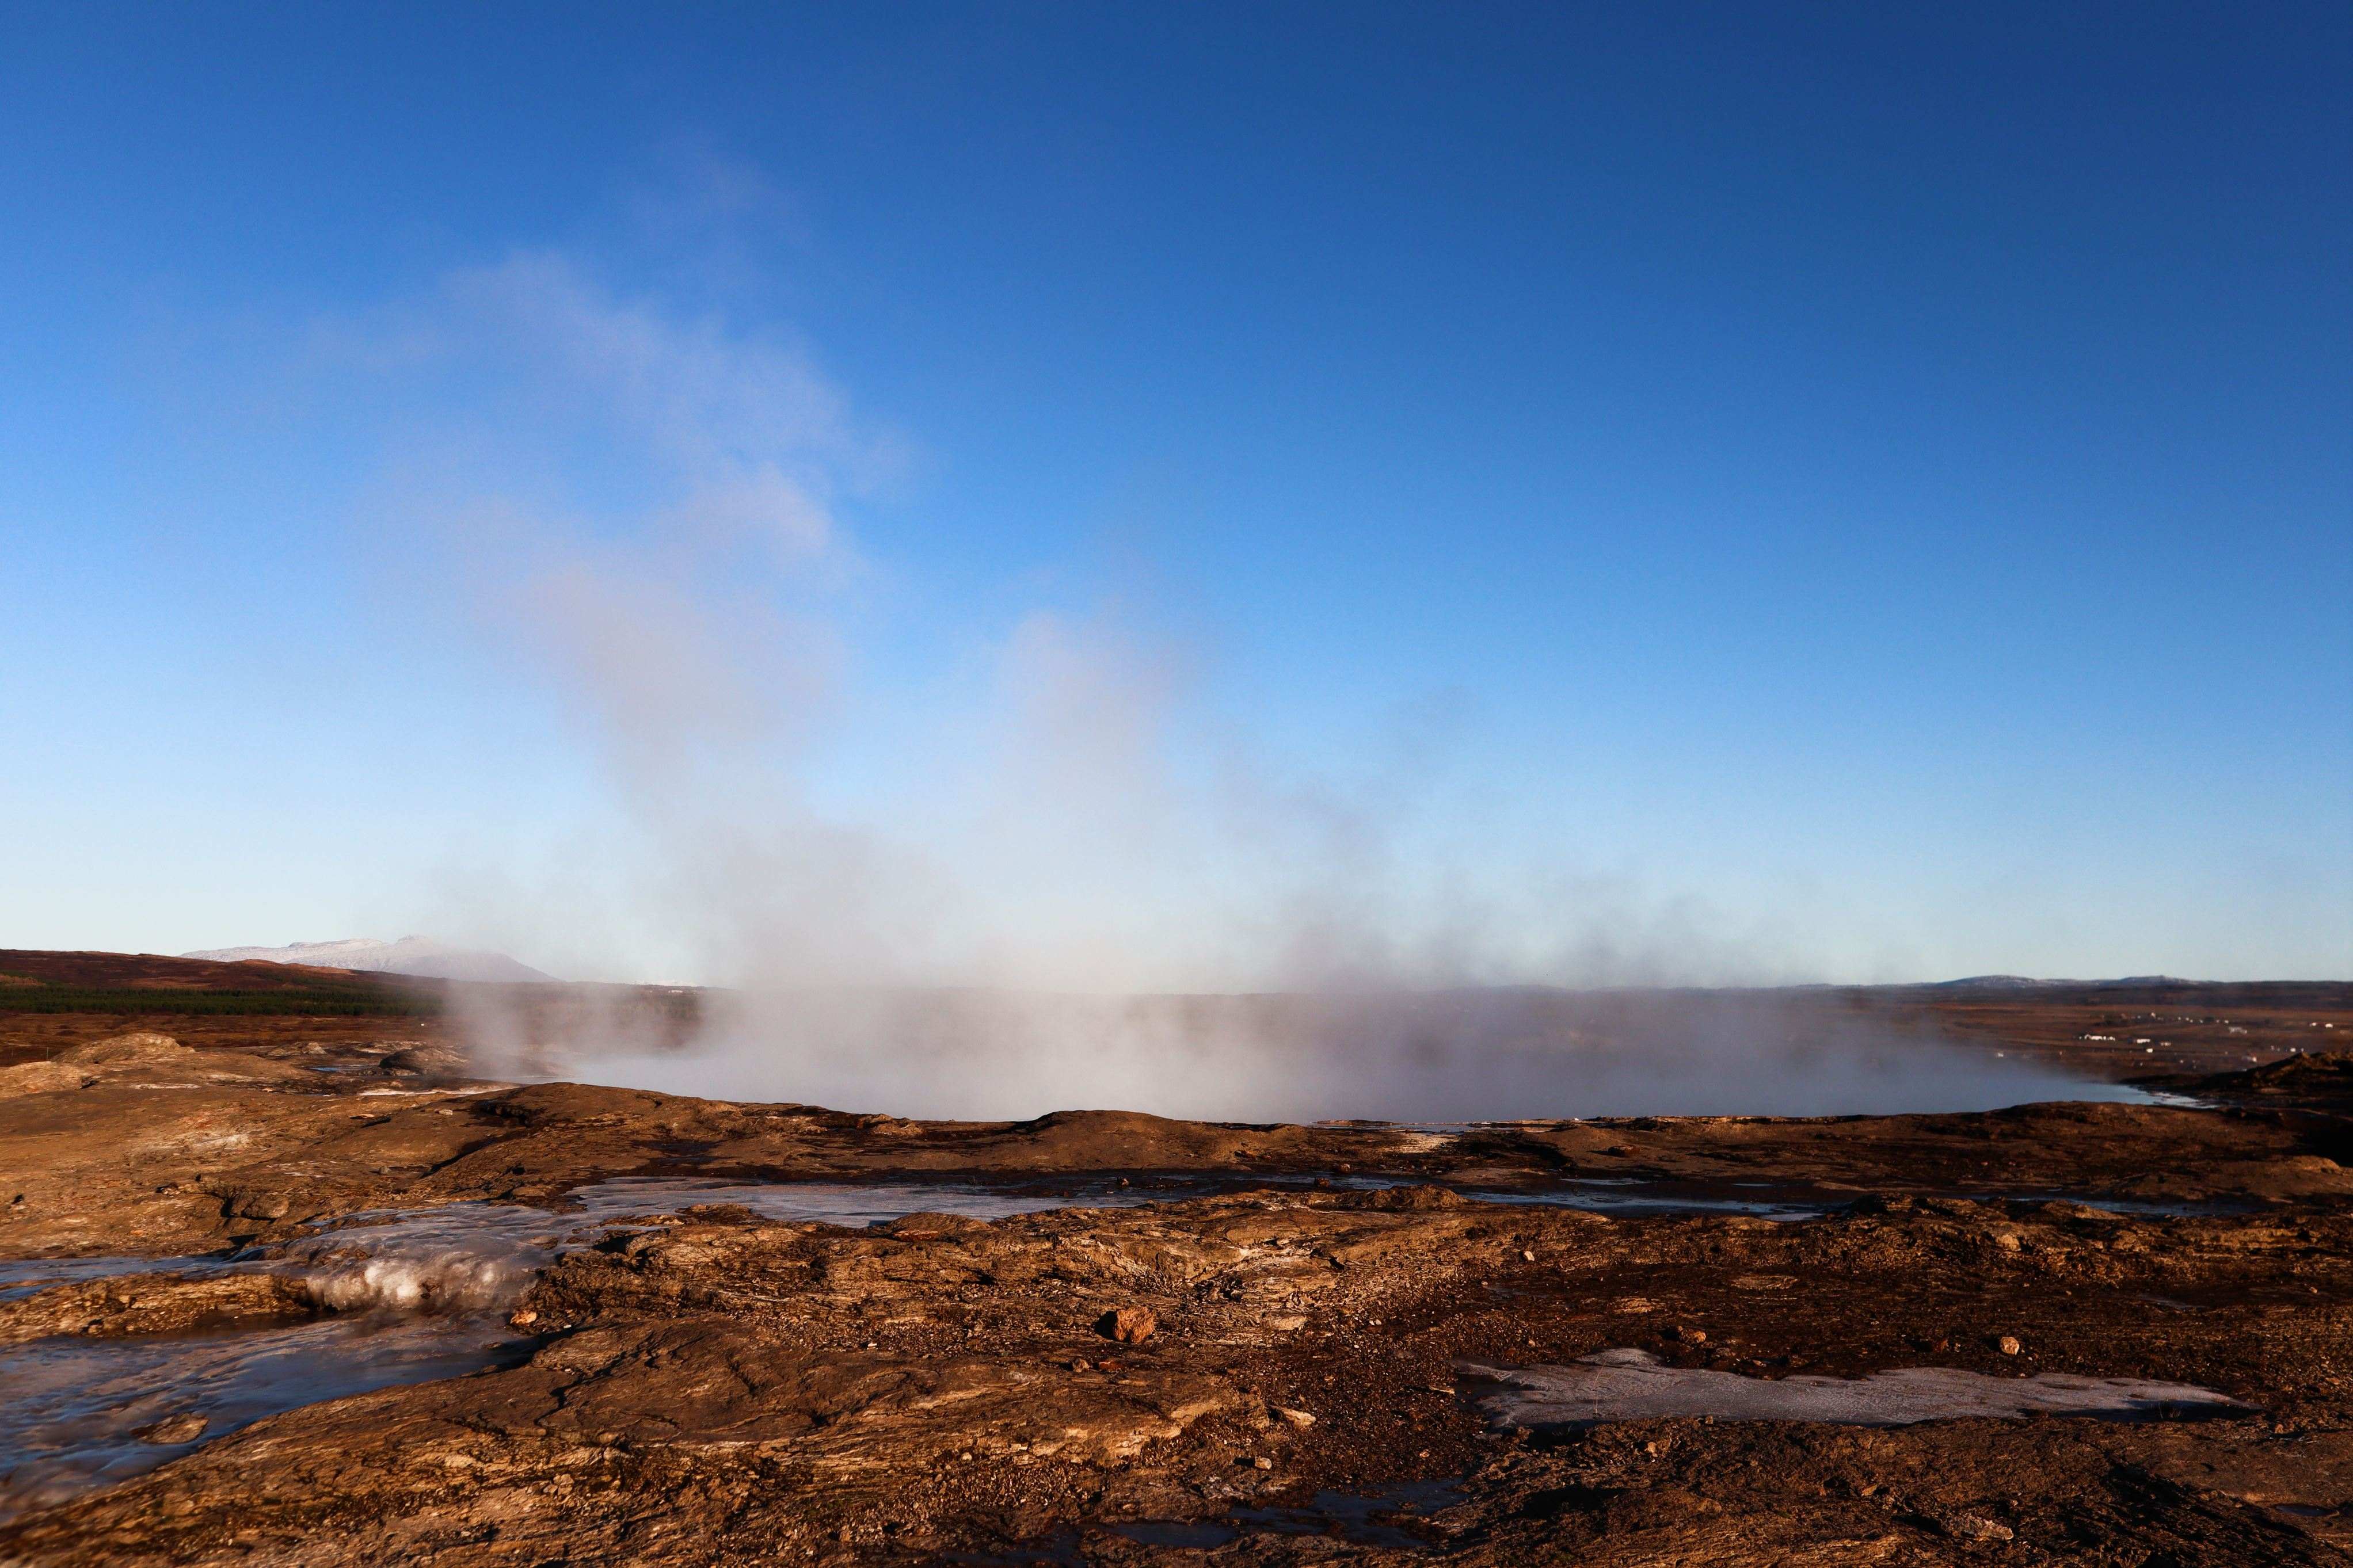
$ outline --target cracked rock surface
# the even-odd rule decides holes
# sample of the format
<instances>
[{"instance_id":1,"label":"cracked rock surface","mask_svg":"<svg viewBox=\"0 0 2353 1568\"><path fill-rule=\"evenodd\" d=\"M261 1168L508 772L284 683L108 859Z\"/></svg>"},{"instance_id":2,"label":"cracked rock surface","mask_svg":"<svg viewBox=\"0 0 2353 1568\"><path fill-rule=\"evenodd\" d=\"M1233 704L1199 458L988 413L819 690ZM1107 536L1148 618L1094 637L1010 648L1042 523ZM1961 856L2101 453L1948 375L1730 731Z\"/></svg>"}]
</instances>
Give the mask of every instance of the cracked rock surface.
<instances>
[{"instance_id":1,"label":"cracked rock surface","mask_svg":"<svg viewBox=\"0 0 2353 1568\"><path fill-rule=\"evenodd\" d=\"M1377 1127L1222 1127L1099 1112L1003 1125L923 1123L559 1084L515 1088L378 1070L315 1073L261 1052L147 1040L90 1053L52 1086L0 1098L5 1256L90 1260L100 1270L0 1297L0 1352L251 1332L333 1313L298 1274L222 1263L225 1247L280 1246L352 1211L483 1203L562 1211L574 1189L617 1176L699 1173L741 1182L926 1178L1052 1195L1120 1174L1169 1182L1166 1201L980 1217L921 1210L871 1226L788 1221L726 1202L603 1217L500 1303L508 1347L482 1370L294 1407L225 1432L171 1414L151 1440L181 1446L161 1467L26 1509L0 1529L0 1562L177 1563L1363 1563L2255 1564L2344 1563L2353 1528L2353 1233L2342 1075L2315 1064L2243 1083L2218 1108L2061 1104L1972 1116L1511 1124L1438 1138ZM1473 1369L1552 1367L1636 1349L1666 1365L1746 1379L1863 1378L1905 1368L2179 1383L2237 1402L2209 1419L1961 1418L1880 1426L1689 1415L1560 1426L1505 1421ZM1803 1205L1795 1220L1736 1212L1590 1212L1542 1200L1598 1174L1720 1204L1767 1192ZM1152 1331L1120 1343L1100 1326L1124 1312Z\"/></svg>"}]
</instances>

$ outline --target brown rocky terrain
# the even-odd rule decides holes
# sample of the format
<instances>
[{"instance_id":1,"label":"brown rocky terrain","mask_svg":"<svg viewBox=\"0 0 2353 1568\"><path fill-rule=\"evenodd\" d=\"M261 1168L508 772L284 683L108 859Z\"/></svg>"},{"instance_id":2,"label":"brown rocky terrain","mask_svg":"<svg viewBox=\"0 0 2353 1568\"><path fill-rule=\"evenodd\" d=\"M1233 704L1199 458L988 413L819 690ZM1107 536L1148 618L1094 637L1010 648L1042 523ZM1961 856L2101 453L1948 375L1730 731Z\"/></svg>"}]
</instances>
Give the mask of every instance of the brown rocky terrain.
<instances>
[{"instance_id":1,"label":"brown rocky terrain","mask_svg":"<svg viewBox=\"0 0 2353 1568\"><path fill-rule=\"evenodd\" d=\"M2346 1562L2353 1513L2353 1063L2333 1057L2214 1066L2191 1104L2052 1104L1980 1114L1825 1119L1653 1118L1463 1129L1209 1125L1101 1111L999 1124L922 1122L571 1085L472 1081L437 1017L185 1017L33 1014L0 1079L0 1357L158 1352L348 1324L384 1304L317 1259L370 1256L354 1212L573 1218L579 1234L489 1295L403 1297L404 1328L490 1324L475 1367L213 1425L164 1399L147 1430L162 1463L20 1499L0 1533L0 1563L2251 1563ZM1518 1426L1491 1374L1627 1349L1764 1384L1945 1367L2012 1383L2050 1374L2196 1384L2237 1403L2205 1418L1975 1417L1883 1426L1682 1416ZM919 1192L874 1226L777 1217L760 1194L887 1183ZM614 1177L724 1180L742 1193L630 1205ZM2324 995L2279 1013L2276 1035L2353 1019ZM978 1218L975 1199L1081 1205Z\"/></svg>"}]
</instances>

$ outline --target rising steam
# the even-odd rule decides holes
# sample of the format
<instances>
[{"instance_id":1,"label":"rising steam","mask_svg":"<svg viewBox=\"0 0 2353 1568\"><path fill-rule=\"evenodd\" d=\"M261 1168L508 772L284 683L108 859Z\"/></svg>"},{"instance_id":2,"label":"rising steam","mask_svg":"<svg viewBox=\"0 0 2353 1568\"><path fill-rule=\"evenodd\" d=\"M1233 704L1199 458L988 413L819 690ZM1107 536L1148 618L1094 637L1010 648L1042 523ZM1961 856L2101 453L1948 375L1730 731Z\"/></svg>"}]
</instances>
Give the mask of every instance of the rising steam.
<instances>
[{"instance_id":1,"label":"rising steam","mask_svg":"<svg viewBox=\"0 0 2353 1568\"><path fill-rule=\"evenodd\" d=\"M617 815L550 868L468 878L467 934L624 977L687 979L730 988L681 1050L619 1015L576 1027L555 1049L495 1016L475 1020L489 1062L678 1089L950 1115L1024 1115L1082 1103L1250 1119L1365 1115L1425 1120L1656 1110L1863 1110L2022 1098L2048 1085L1994 1084L1935 1045L1829 1012L1716 1001L1600 1002L1485 986L1686 983L1778 977L1788 960L1715 934L1704 914L1487 846L1467 856L1416 826L1413 763L1340 779L1286 777L1197 699L1197 653L1106 605L1033 606L935 676L887 681L868 643L890 569L862 556L844 519L904 475L907 445L865 422L797 347L607 290L563 257L530 254L451 277L433 299L322 335L332 353L420 398L373 504L385 537L427 541L434 577L454 584L476 634L560 694L594 749Z\"/></svg>"}]
</instances>

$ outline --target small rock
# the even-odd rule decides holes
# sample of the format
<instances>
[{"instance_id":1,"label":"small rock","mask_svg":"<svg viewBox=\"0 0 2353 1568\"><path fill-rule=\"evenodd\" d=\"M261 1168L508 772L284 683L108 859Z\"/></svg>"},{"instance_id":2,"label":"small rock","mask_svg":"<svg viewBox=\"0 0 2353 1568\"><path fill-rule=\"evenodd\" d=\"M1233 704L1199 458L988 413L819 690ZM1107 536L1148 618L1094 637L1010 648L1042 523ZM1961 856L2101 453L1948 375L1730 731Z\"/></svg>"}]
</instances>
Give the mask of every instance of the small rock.
<instances>
[{"instance_id":1,"label":"small rock","mask_svg":"<svg viewBox=\"0 0 2353 1568\"><path fill-rule=\"evenodd\" d=\"M1095 1325L1097 1332L1123 1344L1141 1343L1154 1333L1158 1326L1155 1315L1148 1308L1129 1305L1104 1313Z\"/></svg>"},{"instance_id":2,"label":"small rock","mask_svg":"<svg viewBox=\"0 0 2353 1568\"><path fill-rule=\"evenodd\" d=\"M2008 1356L2019 1355L2022 1350L2022 1343L2015 1335L2004 1334L1994 1339L1994 1346L2000 1353Z\"/></svg>"},{"instance_id":3,"label":"small rock","mask_svg":"<svg viewBox=\"0 0 2353 1568\"><path fill-rule=\"evenodd\" d=\"M1273 1467L1273 1462L1271 1458L1260 1457L1252 1459L1252 1468L1261 1470L1271 1470Z\"/></svg>"},{"instance_id":4,"label":"small rock","mask_svg":"<svg viewBox=\"0 0 2353 1568\"><path fill-rule=\"evenodd\" d=\"M1303 1429L1313 1426L1317 1418L1313 1414L1302 1409L1283 1407L1278 1407L1275 1413L1281 1419L1293 1426Z\"/></svg>"},{"instance_id":5,"label":"small rock","mask_svg":"<svg viewBox=\"0 0 2353 1568\"><path fill-rule=\"evenodd\" d=\"M535 1310L529 1309L519 1309L511 1314L507 1320L509 1326L519 1329L527 1327L537 1321L539 1316Z\"/></svg>"},{"instance_id":6,"label":"small rock","mask_svg":"<svg viewBox=\"0 0 2353 1568\"><path fill-rule=\"evenodd\" d=\"M1446 1187L1434 1184L1421 1184L1417 1185L1388 1188L1370 1193L1353 1194L1344 1199L1341 1206L1352 1209L1366 1209L1388 1211L1418 1211L1469 1207L1472 1202Z\"/></svg>"},{"instance_id":7,"label":"small rock","mask_svg":"<svg viewBox=\"0 0 2353 1568\"><path fill-rule=\"evenodd\" d=\"M229 1216L266 1221L276 1221L285 1218L291 1210L291 1201L284 1193L246 1191L234 1195L227 1205Z\"/></svg>"},{"instance_id":8,"label":"small rock","mask_svg":"<svg viewBox=\"0 0 2353 1568\"><path fill-rule=\"evenodd\" d=\"M1521 1253L1521 1258L1524 1262L1534 1263L1536 1259L1536 1255L1533 1250L1524 1249Z\"/></svg>"},{"instance_id":9,"label":"small rock","mask_svg":"<svg viewBox=\"0 0 2353 1568\"><path fill-rule=\"evenodd\" d=\"M207 1417L196 1412L181 1412L135 1430L135 1435L146 1442L161 1445L174 1445L191 1442L201 1436L209 1425Z\"/></svg>"},{"instance_id":10,"label":"small rock","mask_svg":"<svg viewBox=\"0 0 2353 1568\"><path fill-rule=\"evenodd\" d=\"M1757 1292L1768 1292L1787 1290L1796 1286L1798 1282L1796 1277L1786 1275L1748 1274L1735 1277L1731 1282L1734 1288L1744 1291Z\"/></svg>"},{"instance_id":11,"label":"small rock","mask_svg":"<svg viewBox=\"0 0 2353 1568\"><path fill-rule=\"evenodd\" d=\"M916 1240L955 1236L967 1236L988 1229L987 1223L966 1215L924 1211L913 1213L891 1220L873 1222L869 1228L902 1239Z\"/></svg>"}]
</instances>

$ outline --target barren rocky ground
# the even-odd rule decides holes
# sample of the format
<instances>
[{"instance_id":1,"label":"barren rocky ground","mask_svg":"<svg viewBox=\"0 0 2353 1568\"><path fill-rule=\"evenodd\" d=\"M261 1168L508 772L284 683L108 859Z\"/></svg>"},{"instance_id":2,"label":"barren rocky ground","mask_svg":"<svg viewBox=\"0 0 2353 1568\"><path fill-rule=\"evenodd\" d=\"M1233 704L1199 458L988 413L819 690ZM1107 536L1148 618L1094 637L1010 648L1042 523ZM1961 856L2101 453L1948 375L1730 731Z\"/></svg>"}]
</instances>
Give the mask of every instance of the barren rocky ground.
<instances>
[{"instance_id":1,"label":"barren rocky ground","mask_svg":"<svg viewBox=\"0 0 2353 1568\"><path fill-rule=\"evenodd\" d=\"M2345 1562L2353 1513L2353 1064L2321 1054L2200 1079L2198 1105L2062 1103L1973 1115L1822 1120L1647 1119L1419 1131L1377 1127L1218 1126L1093 1112L1009 1124L929 1123L565 1085L477 1083L431 1019L186 1019L29 1018L0 1080L0 1247L21 1283L0 1293L0 1358L216 1347L387 1310L355 1212L546 1217L577 1227L569 1246L484 1295L432 1278L397 1304L411 1325L494 1320L479 1368L211 1425L161 1400L145 1460L85 1486L16 1496L0 1561L31 1563L2261 1563ZM2158 1406L2129 1421L2065 1414L1877 1426L1683 1415L1567 1425L1514 1423L1497 1375L1627 1349L1760 1383L1947 1367L2010 1382L2054 1374L2196 1384L2236 1403L2218 1415ZM918 1192L879 1225L784 1218L762 1194L886 1183ZM734 1195L629 1205L613 1177L723 1180ZM972 1210L1067 1201L1073 1205L980 1218Z\"/></svg>"}]
</instances>

